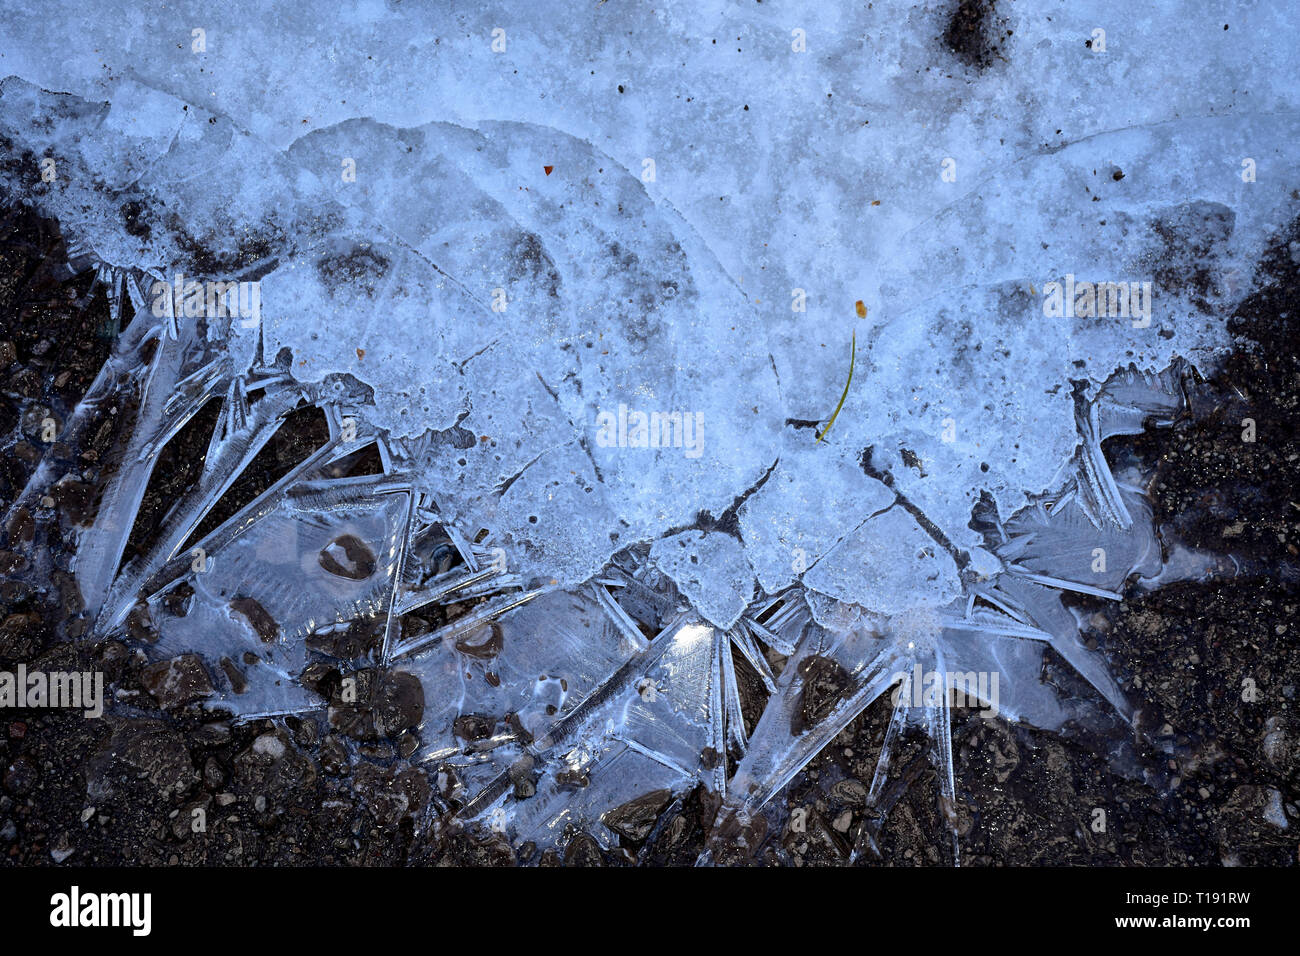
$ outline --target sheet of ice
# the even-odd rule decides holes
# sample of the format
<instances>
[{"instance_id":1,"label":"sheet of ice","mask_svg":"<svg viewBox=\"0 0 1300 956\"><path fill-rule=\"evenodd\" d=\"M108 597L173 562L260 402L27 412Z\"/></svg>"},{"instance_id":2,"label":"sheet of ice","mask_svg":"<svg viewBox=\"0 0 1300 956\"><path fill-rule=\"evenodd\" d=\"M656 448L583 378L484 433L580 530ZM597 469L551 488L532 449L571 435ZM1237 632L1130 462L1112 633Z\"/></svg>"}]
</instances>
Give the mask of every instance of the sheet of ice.
<instances>
[{"instance_id":1,"label":"sheet of ice","mask_svg":"<svg viewBox=\"0 0 1300 956\"><path fill-rule=\"evenodd\" d=\"M211 702L243 715L290 713L321 705L321 699L298 683L310 660L306 643L309 636L355 620L387 614L404 541L410 493L375 494L372 487L351 485L340 488L299 488L264 515L247 522L231 540L205 539L189 573L149 600L159 638L151 652L161 660L197 651L210 666L217 695Z\"/></svg>"},{"instance_id":2,"label":"sheet of ice","mask_svg":"<svg viewBox=\"0 0 1300 956\"><path fill-rule=\"evenodd\" d=\"M878 481L864 475L857 450L838 443L813 444L790 435L782 452L782 459L759 493L750 497L739 510L739 522L747 556L761 585L769 593L776 593L791 584L813 565L819 556L827 553L854 525L894 504L895 494Z\"/></svg>"},{"instance_id":3,"label":"sheet of ice","mask_svg":"<svg viewBox=\"0 0 1300 956\"><path fill-rule=\"evenodd\" d=\"M1049 19L1024 10L998 14L1012 31L1001 62L982 70L959 64L938 45L942 9L841 11L736 12L721 8L621 11L618 35L608 10L573 19L488 7L458 16L374 9L341 21L318 70L293 69L273 95L260 65L300 59L302 33L318 25L296 8L279 10L275 30L251 30L239 3L169 15L202 34L139 59L140 41L113 36L112 17L88 26L100 54L43 57L84 20L17 12L5 20L6 68L55 88L111 99L109 107L9 90L11 137L72 164L42 199L72 218L101 258L164 273L194 259L182 250L200 245L219 261L266 262L264 354L290 349L301 382L350 373L376 390L367 417L389 435L467 447L418 462L452 522L494 530L526 575L579 584L621 547L721 511L781 458L783 475L812 440L812 429L779 430L780 423L825 417L840 382L854 299L863 300L859 382L821 451L831 488L864 452L957 549L977 544L966 519L983 491L1008 514L1051 485L1073 448L1071 376L1099 381L1121 363L1162 369L1175 354L1201 358L1224 341L1221 316L1253 253L1286 211L1296 124L1291 86L1272 67L1294 53L1270 32L1269 14L1254 11L1239 31L1190 34L1178 66L1193 62L1210 98L1154 81L1172 61L1151 24L1120 5L1093 3ZM872 514L878 490L864 477L819 516L805 509L762 543L750 517L751 565L769 590ZM1092 281L1154 280L1153 324L1043 317L1041 287L1068 274ZM603 443L597 416L702 415L702 456L637 446L636 424ZM146 198L146 240L117 228L85 181L138 191ZM775 480L746 501L747 511L792 514ZM95 134L31 127L30 116L54 114ZM834 588L861 596L874 584L844 567ZM585 70L547 68L540 51L564 48ZM659 65L673 44L694 50L668 78ZM642 37L644 57L621 56L612 35ZM1084 46L1096 22L1112 37L1104 53ZM1238 173L1247 155L1270 172L1247 184ZM1070 71L1070 84L1043 82L1048 62ZM153 222L153 199L187 213ZM349 315L343 334L322 333L323 323ZM335 98L327 77L354 77ZM411 37L432 55L410 60Z\"/></svg>"},{"instance_id":4,"label":"sheet of ice","mask_svg":"<svg viewBox=\"0 0 1300 956\"><path fill-rule=\"evenodd\" d=\"M951 4L623 5L425 7L234 3L143 12L115 3L91 18L72 7L7 9L1 21L0 100L1 196L58 217L74 251L135 300L140 331L115 359L147 412L79 555L77 575L107 631L143 596L162 620L163 650L203 648L209 659L248 653L250 615L279 629L237 711L308 706L297 684L311 619L386 618L377 666L407 666L425 689L424 757L461 775L467 817L560 842L573 827L596 828L605 844L645 807L700 781L728 795L727 811L754 811L911 664L1003 672L1003 712L1051 728L1084 711L1037 680L1042 645L1050 644L1123 716L1128 704L1059 597L1064 590L1114 597L1132 572L1154 576L1160 559L1141 497L1112 476L1101 442L1177 411L1178 357L1206 365L1228 341L1224 324L1268 236L1296 213L1297 49L1285 7L1211 13L1089 0L1049 12L1023 6L994 10L999 56L965 63L939 42ZM161 589L186 574L181 544L293 406L324 407L339 456L345 418L382 449L387 493L345 515L297 487L318 477L298 474L213 534L213 577L194 581L193 612L170 621ZM204 474L153 551L117 567L158 447L212 397L224 404ZM190 323L143 308L150 283L178 274L262 283L259 321ZM1048 289L1080 283L1150 282L1150 320L1051 307ZM292 526L319 546L306 588L258 562L256 543ZM404 551L435 519L442 524L463 568L404 568ZM471 609L438 630L403 638L393 609L470 598ZM319 568L357 566L358 542L378 541L373 585L319 595ZM954 782L947 701L924 708L950 824ZM772 695L757 727L746 734L735 679L742 657ZM833 428L822 432L845 381L855 334L854 379ZM766 651L790 658L775 675Z\"/></svg>"},{"instance_id":5,"label":"sheet of ice","mask_svg":"<svg viewBox=\"0 0 1300 956\"><path fill-rule=\"evenodd\" d=\"M615 845L618 829L609 815L628 802L662 790L677 795L701 781L716 793L724 790L726 773L723 748L722 647L727 640L725 633L685 616L668 627L653 643L623 665L596 697L588 698L527 747L527 753L489 783L466 808L466 815L510 834L516 842L536 839L552 845L578 829L591 834L604 845ZM517 781L535 775L542 779L521 790Z\"/></svg>"},{"instance_id":6,"label":"sheet of ice","mask_svg":"<svg viewBox=\"0 0 1300 956\"><path fill-rule=\"evenodd\" d=\"M807 586L841 601L856 604L881 614L896 614L918 606L938 607L949 603L961 594L962 587L955 561L902 506L894 506L862 522L833 547L803 576Z\"/></svg>"},{"instance_id":7,"label":"sheet of ice","mask_svg":"<svg viewBox=\"0 0 1300 956\"><path fill-rule=\"evenodd\" d=\"M426 756L458 752L468 743L506 736L523 743L547 736L557 723L604 686L625 663L646 649L645 641L629 623L609 614L595 593L553 591L525 605L501 621L484 625L460 638L443 639L409 655L403 666L419 678L425 687L426 712L420 729ZM472 725L462 718L474 715Z\"/></svg>"},{"instance_id":8,"label":"sheet of ice","mask_svg":"<svg viewBox=\"0 0 1300 956\"><path fill-rule=\"evenodd\" d=\"M755 581L741 544L735 537L718 532L688 531L662 538L655 542L650 551L650 559L677 584L679 591L688 598L705 618L722 630L731 629L754 598Z\"/></svg>"}]
</instances>

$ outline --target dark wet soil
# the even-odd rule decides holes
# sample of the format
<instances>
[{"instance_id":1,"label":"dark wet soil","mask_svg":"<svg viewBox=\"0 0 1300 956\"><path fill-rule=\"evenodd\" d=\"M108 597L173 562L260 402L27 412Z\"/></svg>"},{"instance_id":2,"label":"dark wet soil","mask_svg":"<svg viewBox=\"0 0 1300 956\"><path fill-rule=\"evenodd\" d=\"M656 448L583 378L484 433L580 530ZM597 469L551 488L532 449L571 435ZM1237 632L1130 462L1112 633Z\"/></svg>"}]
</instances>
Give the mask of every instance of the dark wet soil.
<instances>
[{"instance_id":1,"label":"dark wet soil","mask_svg":"<svg viewBox=\"0 0 1300 956\"><path fill-rule=\"evenodd\" d=\"M952 861L928 749L920 734L905 734L898 746L883 819L865 806L890 709L884 698L861 715L754 821L713 830L717 802L701 790L675 800L654 793L617 815L624 848L610 853L580 834L558 853L426 824L440 803L438 783L410 764L414 704L399 682L378 674L355 706L339 701L336 672L313 677L334 705L311 717L233 724L198 708L205 675L181 659L162 672L120 641L76 642L86 625L66 564L76 527L91 518L114 448L130 424L131 408L103 408L76 443L43 440L33 421L65 420L104 362L114 335L101 291L91 296L91 277L61 278L64 250L54 225L11 210L0 219L0 500L5 511L44 459L55 463L48 492L0 532L0 669L101 670L117 703L99 720L66 711L0 710L0 861L22 865L157 863L216 864L691 865L707 845L718 862L755 865L845 865L855 851L861 865L937 865ZM1297 230L1281 238L1261 268L1257 289L1232 318L1242 346L1213 378L1190 384L1191 413L1171 428L1109 443L1107 452L1152 474L1150 490L1163 541L1233 556L1235 574L1079 606L1091 616L1091 634L1139 710L1138 731L1120 724L1053 735L960 711L954 724L957 826L964 865L1296 864L1300 843L1300 733L1296 623L1300 505L1300 361L1296 354ZM252 497L319 445L321 423L306 420L269 444L238 495ZM181 435L141 512L158 522L207 445L200 429ZM34 588L5 575L49 554L48 587ZM1043 673L1069 693L1086 693L1065 664L1049 654ZM345 637L363 649L376 635L358 631ZM148 621L138 618L133 636L148 641ZM1244 419L1254 420L1254 441L1243 441ZM753 688L741 688L748 718Z\"/></svg>"},{"instance_id":2,"label":"dark wet soil","mask_svg":"<svg viewBox=\"0 0 1300 956\"><path fill-rule=\"evenodd\" d=\"M1006 27L1005 21L996 14L997 0L958 0L953 4L940 40L945 48L961 62L967 66L981 71L986 69L1001 57L1001 47L1012 34Z\"/></svg>"}]
</instances>

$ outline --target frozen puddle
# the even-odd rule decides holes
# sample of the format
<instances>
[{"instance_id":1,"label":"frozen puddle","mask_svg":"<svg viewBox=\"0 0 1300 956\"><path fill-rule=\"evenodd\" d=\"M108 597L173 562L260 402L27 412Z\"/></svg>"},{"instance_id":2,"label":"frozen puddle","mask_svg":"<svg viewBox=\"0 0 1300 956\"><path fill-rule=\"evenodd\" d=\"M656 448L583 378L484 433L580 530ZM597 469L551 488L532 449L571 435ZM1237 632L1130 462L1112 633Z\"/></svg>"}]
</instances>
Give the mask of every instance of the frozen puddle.
<instances>
[{"instance_id":1,"label":"frozen puddle","mask_svg":"<svg viewBox=\"0 0 1300 956\"><path fill-rule=\"evenodd\" d=\"M1285 35L1259 10L1249 43L1171 7L1156 26L1120 5L1081 4L1056 19L1016 12L998 61L962 60L943 47L940 7L781 15L670 3L657 13L575 9L572 19L482 9L453 22L368 8L324 51L304 42L313 4L270 23L232 3L202 24L173 24L150 47L108 15L92 26L61 8L14 12L0 30L8 77L0 88L4 199L58 218L76 268L96 268L120 332L108 366L59 434L75 447L103 402L139 401L137 421L74 564L97 637L123 631L142 605L157 636L151 658L198 654L214 686L207 703L246 718L317 711L363 738L418 723L418 759L436 782L437 809L545 846L585 829L604 845L645 836L659 812L698 783L724 798L722 815L752 816L873 699L901 690L870 801L880 800L892 742L908 720L930 732L944 808L955 800L947 692L924 694L912 675L980 675L981 705L1044 728L1130 706L1060 598L1067 591L1119 600L1127 579L1165 573L1148 510L1138 490L1111 473L1101 442L1174 420L1188 363L1208 366L1228 343L1225 323L1271 233L1294 216L1296 92ZM219 413L200 472L146 548L122 558L161 450L216 402ZM238 499L238 480L281 428L294 428L307 407L324 416L328 437L256 498ZM1053 647L1096 690L1096 701L1063 700L1039 679L1044 645ZM746 726L737 669L766 689L760 718ZM59 476L46 464L14 508L31 506ZM1183 41L1175 68L1163 37L1174 22ZM1104 55L1083 43L1103 24L1110 41ZM832 428L825 428L853 364L853 379Z\"/></svg>"}]
</instances>

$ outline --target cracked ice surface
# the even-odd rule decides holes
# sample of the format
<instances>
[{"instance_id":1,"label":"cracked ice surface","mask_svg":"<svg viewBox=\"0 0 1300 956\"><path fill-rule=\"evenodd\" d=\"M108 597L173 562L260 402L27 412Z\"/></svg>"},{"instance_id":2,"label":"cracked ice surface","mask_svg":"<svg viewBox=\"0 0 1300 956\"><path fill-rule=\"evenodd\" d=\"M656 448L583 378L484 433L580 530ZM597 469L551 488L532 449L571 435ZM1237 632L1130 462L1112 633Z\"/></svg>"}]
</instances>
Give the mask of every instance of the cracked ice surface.
<instances>
[{"instance_id":1,"label":"cracked ice surface","mask_svg":"<svg viewBox=\"0 0 1300 956\"><path fill-rule=\"evenodd\" d=\"M1154 326L1043 319L1034 289L1067 273L1116 282L1152 275L1172 227L1202 245L1215 286L1242 275L1285 203L1292 85L1273 66L1294 53L1260 10L1250 36L1186 30L1176 52L1122 5L1074 6L1065 20L1026 15L1014 23L1020 56L967 85L929 69L941 10L744 12L694 5L619 13L638 42L633 56L604 21L534 10L399 14L374 4L345 15L325 45L305 7L285 8L265 30L266 15L232 4L174 14L206 31L206 53L164 44L145 57L115 21L13 11L5 23L6 69L49 87L111 101L92 138L78 137L94 175L116 188L132 184L177 210L211 254L236 253L250 231L278 263L263 279L265 355L290 348L300 382L348 372L376 390L366 415L389 435L414 437L432 429L492 439L474 454L426 457L422 468L450 520L491 528L512 545L524 573L576 585L622 547L719 511L776 459L787 474L808 443L780 423L824 417L841 381L853 300L865 301L859 381L812 473L834 479L872 445L905 492L959 548L978 544L966 521L982 489L1009 512L1050 485L1075 444L1069 378L1100 380L1124 363L1160 369L1175 355L1201 357L1224 341L1215 301L1196 306L1174 280L1157 288ZM798 547L808 568L877 508L879 491L861 478L833 511L786 500L790 482L773 481L746 505L783 516L743 523L750 563L766 588L779 587ZM635 410L702 414L703 457L596 446L596 416L625 403ZM166 272L182 261L163 238L126 244L93 226L91 244L105 261ZM835 589L871 606L875 581L841 560ZM1273 166L1246 190L1222 159L1240 153ZM1074 24L1106 24L1113 42L1104 57L1075 42ZM938 569L928 601L940 604L960 586L951 568ZM791 51L790 25L812 31L808 53ZM956 183L940 181L939 161L960 155ZM358 163L355 184L339 176L341 156ZM493 27L507 29L506 52L490 51ZM1175 58L1188 83L1161 83ZM806 290L808 312L790 310L794 288ZM222 113L272 148L208 116ZM489 310L494 289L509 297L504 314ZM901 448L920 458L921 470L901 466ZM655 160L654 182L641 181L644 158ZM740 594L730 572L716 586ZM913 531L909 550L929 546Z\"/></svg>"},{"instance_id":2,"label":"cracked ice surface","mask_svg":"<svg viewBox=\"0 0 1300 956\"><path fill-rule=\"evenodd\" d=\"M764 12L729 18L725 8L629 12L627 27L655 38L638 56L620 56L612 33L538 12L477 10L454 25L429 14L426 32L375 6L354 14L310 70L300 68L310 17L283 15L271 31L235 4L193 12L211 42L207 53L158 51L142 62L107 17L91 26L96 50L140 81L110 81L74 51L51 76L46 52L85 21L14 12L7 21L7 68L56 89L110 98L108 112L87 105L95 136L76 135L93 175L117 189L131 184L177 210L210 253L237 252L236 237L251 230L278 264L263 280L264 352L290 348L300 382L348 372L376 390L370 420L393 437L458 428L492 443L465 456L432 455L422 465L450 520L491 528L512 544L526 573L576 585L622 547L720 510L779 457L785 474L808 443L780 423L823 417L839 383L853 300L867 304L860 380L813 472L833 476L873 445L906 493L959 548L978 544L965 523L981 489L1009 512L1049 486L1075 443L1068 378L1102 378L1129 361L1154 368L1222 345L1222 323L1174 287L1158 288L1152 329L1086 319L1046 322L1030 290L1067 273L1115 281L1149 276L1172 218L1183 217L1190 239L1206 238L1214 278L1245 266L1283 205L1286 176L1263 176L1243 204L1243 182L1220 167L1225 153L1283 164L1295 117L1258 114L1288 103L1264 42L1241 56L1236 34L1179 53L1179 64L1211 62L1253 93L1249 111L1164 84L1140 97L1115 95L1168 68L1164 46L1121 53L1155 32L1105 4L1069 15L1123 37L1106 60L1064 40L1068 27L1027 16L1015 32L1028 55L970 87L899 66L933 59L919 47L938 11L855 13L817 29L807 55L792 52L785 23ZM791 506L788 480L761 490L746 508L784 514L761 529L745 522L749 561L766 587L778 587L803 539L809 568L835 545L846 522L866 534L878 491L862 478L834 511ZM595 417L624 403L637 410L702 414L703 457L596 446ZM161 237L144 252L92 226L90 243L106 261L167 272L182 261ZM820 574L840 594L871 607L877 583L847 559ZM941 603L960 587L952 567L935 567L931 602ZM453 74L441 50L411 55L412 33L464 57ZM664 76L668 48L711 47ZM201 111L216 109L285 152L281 155ZM500 21L513 41L501 55L479 41ZM960 153L957 182L939 181L938 160ZM885 522L916 548L928 547L924 534ZM1046 82L1051 63L1070 70L1071 84ZM340 156L357 161L357 182L342 181ZM296 68L265 83L265 64L292 63ZM808 312L790 310L792 288L808 292ZM367 83L342 82L347 68L364 64ZM638 179L643 157L656 160L654 182ZM509 297L505 313L488 308L495 288ZM900 466L900 448L920 458L921 470ZM329 90L348 89L347 120ZM890 611L903 599L890 593L874 609ZM716 586L740 594L731 572ZM1195 194L1190 210L1168 198Z\"/></svg>"},{"instance_id":3,"label":"cracked ice surface","mask_svg":"<svg viewBox=\"0 0 1300 956\"><path fill-rule=\"evenodd\" d=\"M1054 727L1077 711L1037 682L1042 643L1055 647L1121 714L1126 704L1059 599L1061 589L1114 596L1130 573L1158 574L1160 558L1140 496L1112 478L1099 442L1177 412L1175 376L1153 377L1179 357L1206 365L1228 343L1224 323L1270 233L1294 215L1297 88L1287 10L1253 9L1228 31L1195 10L1085 2L1048 15L1016 7L1006 58L977 73L941 50L942 5L754 7L674 2L632 8L477 5L470 11L182 3L160 23L39 8L8 10L0 25L0 117L8 198L34 202L146 310L150 277L258 278L262 322L168 328L142 377L155 403L108 504L130 516L149 477L149 456L213 395L225 396L223 434L167 545L117 571L125 530L102 522L87 536L78 579L113 627L138 596L156 608L185 570L180 546L297 400L329 409L332 445L213 537L213 572L189 573L194 611L159 623L163 650L203 645L209 659L262 655L253 672L219 690L239 713L286 712L312 696L293 679L311 658L305 636L364 615L386 617L382 662L402 661L425 690L424 757L453 763L479 811L508 804L520 838L691 779L734 790L736 807L757 807L914 659L1004 673L1003 713ZM1044 315L1043 286L1069 275L1084 281L1152 281L1152 322ZM381 443L390 482L333 486L315 470L369 440ZM469 597L487 602L441 630L408 636L392 621L406 609ZM790 730L813 674L843 671L844 694L811 731ZM748 740L734 689L735 653L759 674L773 699ZM636 447L637 413L697 422L698 446ZM362 583L324 570L350 534L377 556ZM825 441L815 441L844 383L852 333L858 341L853 387ZM247 590L281 629L268 648L239 604ZM464 566L433 572L419 542L443 535ZM291 570L261 570L289 526L297 526ZM556 773L620 781L615 793L557 785ZM550 760L552 772L523 800L517 781ZM465 717L518 718L480 736ZM1098 25L1109 35L1105 55L1082 43ZM56 157L58 178L41 182L37 158ZM1112 556L1101 578L1090 568L1096 546ZM1241 181L1241 158L1258 162L1258 182ZM340 430L349 415L362 420L356 442ZM807 52L791 49L791 29L807 31ZM206 51L191 52L190 29L204 30ZM763 647L789 659L772 674ZM725 765L723 729L740 767Z\"/></svg>"}]
</instances>

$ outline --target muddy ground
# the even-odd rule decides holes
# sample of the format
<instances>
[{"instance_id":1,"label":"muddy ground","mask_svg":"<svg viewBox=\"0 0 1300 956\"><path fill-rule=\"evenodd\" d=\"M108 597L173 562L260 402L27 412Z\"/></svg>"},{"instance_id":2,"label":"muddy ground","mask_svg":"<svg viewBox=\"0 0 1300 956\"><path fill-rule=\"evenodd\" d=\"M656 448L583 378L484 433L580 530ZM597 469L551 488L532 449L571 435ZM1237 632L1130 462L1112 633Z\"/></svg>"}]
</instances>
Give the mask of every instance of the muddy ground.
<instances>
[{"instance_id":1,"label":"muddy ground","mask_svg":"<svg viewBox=\"0 0 1300 956\"><path fill-rule=\"evenodd\" d=\"M8 509L43 459L54 463L51 486L0 530L0 669L103 670L116 701L102 720L53 711L0 711L0 860L16 865L115 864L692 864L709 841L716 807L705 792L625 814L623 849L609 854L580 834L561 855L476 836L437 819L435 783L407 762L415 732L398 689L377 689L371 706L388 709L381 737L365 710L331 724L324 716L233 724L197 704L206 677L195 659L162 674L123 641L79 642L87 624L66 566L74 528L88 520L133 415L130 407L106 406L80 434L45 442L41 423L65 420L108 355L114 334L102 287L93 291L91 273L68 277L66 251L55 225L16 209L0 214L0 435L14 450L0 458L0 509ZM1189 381L1190 413L1173 427L1107 443L1112 460L1137 464L1151 479L1149 489L1163 540L1231 557L1232 574L1145 593L1133 586L1124 602L1080 601L1098 645L1139 710L1137 732L1117 720L1058 736L959 711L953 730L961 861L969 865L1144 865L1297 864L1300 848L1300 730L1296 694L1300 671L1295 619L1300 577L1300 364L1296 318L1300 227L1293 227L1261 265L1256 289L1231 318L1241 347L1211 379ZM904 736L887 797L894 805L883 821L864 806L890 710L882 698L855 721L775 799L768 816L713 843L719 863L844 866L856 846L858 865L932 865L952 862L933 773L922 738ZM147 539L201 459L206 443L199 427L167 449L132 539ZM276 436L241 492L250 498L320 443L321 421L307 417ZM1066 664L1049 652L1043 674L1066 694L1088 694ZM31 561L49 561L46 589L19 583ZM133 637L149 639L147 621L133 621ZM1243 441L1244 418L1255 421L1254 441Z\"/></svg>"}]
</instances>

